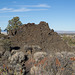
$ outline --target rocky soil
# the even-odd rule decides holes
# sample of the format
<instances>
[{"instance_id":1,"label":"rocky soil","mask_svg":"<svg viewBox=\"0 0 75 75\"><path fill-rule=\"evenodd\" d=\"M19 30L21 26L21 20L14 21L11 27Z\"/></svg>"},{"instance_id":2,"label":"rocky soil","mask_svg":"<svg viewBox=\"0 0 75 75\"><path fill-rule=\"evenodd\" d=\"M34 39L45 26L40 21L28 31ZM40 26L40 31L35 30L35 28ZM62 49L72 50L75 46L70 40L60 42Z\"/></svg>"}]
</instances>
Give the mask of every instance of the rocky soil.
<instances>
[{"instance_id":1,"label":"rocky soil","mask_svg":"<svg viewBox=\"0 0 75 75\"><path fill-rule=\"evenodd\" d=\"M7 52L7 50L2 56L2 52L0 52L1 56L0 61L0 66L1 72L0 70L0 75L4 75L2 74L5 73L5 75L15 75L16 72L16 75L74 75L75 73L75 52L67 52L67 51L52 53L47 53L42 51L36 52L33 54L30 53L32 52L28 52L28 54L23 53L22 51L18 51L12 50L11 52Z\"/></svg>"}]
</instances>

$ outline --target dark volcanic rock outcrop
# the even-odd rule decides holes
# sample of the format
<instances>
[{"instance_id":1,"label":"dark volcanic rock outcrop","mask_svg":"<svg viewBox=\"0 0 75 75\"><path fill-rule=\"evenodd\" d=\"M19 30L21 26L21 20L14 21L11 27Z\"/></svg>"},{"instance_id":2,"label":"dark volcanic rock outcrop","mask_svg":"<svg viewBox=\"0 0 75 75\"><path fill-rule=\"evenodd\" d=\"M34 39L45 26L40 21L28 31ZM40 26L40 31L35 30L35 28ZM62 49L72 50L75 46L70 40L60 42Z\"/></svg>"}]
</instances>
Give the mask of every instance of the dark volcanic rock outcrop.
<instances>
[{"instance_id":1,"label":"dark volcanic rock outcrop","mask_svg":"<svg viewBox=\"0 0 75 75\"><path fill-rule=\"evenodd\" d=\"M5 73L5 75L15 75L16 72L16 75L74 75L75 73L75 51L70 53L71 49L60 37L55 31L54 33L54 30L49 28L48 23L44 22L40 22L38 25L33 23L29 23L21 26L16 30L14 30L10 31L8 36L7 38L9 39L1 38L0 37L0 41L4 41L4 43L2 42L0 42L0 66L1 72L0 70L0 75L4 75L2 74ZM10 46L10 40L12 45ZM5 39L6 41L3 40ZM2 47L7 47L5 48ZM9 49L10 48L10 51ZM52 53L53 52L55 53Z\"/></svg>"},{"instance_id":2,"label":"dark volcanic rock outcrop","mask_svg":"<svg viewBox=\"0 0 75 75\"><path fill-rule=\"evenodd\" d=\"M16 32L16 36L15 34L12 38L11 36L12 43L13 41L13 46L19 46L22 50L25 44L28 45L37 45L41 47L42 49L42 50L46 51L50 51L54 52L59 51L66 51L66 50L70 51L71 50L70 47L67 46L67 45L60 37L55 31L54 33L54 30L49 28L48 23L44 22L40 22L38 25L33 23L29 23L19 27L19 28Z\"/></svg>"}]
</instances>

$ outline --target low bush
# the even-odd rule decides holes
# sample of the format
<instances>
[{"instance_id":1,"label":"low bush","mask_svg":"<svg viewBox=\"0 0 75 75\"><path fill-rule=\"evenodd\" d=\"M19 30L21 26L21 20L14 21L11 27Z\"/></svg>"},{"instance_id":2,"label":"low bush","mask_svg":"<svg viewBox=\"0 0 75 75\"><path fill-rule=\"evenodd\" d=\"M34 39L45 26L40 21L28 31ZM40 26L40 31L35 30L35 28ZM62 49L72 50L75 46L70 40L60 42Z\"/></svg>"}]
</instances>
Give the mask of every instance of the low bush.
<instances>
[{"instance_id":1,"label":"low bush","mask_svg":"<svg viewBox=\"0 0 75 75\"><path fill-rule=\"evenodd\" d=\"M68 36L66 36L66 35L62 37L65 42L66 42L71 46L75 46L75 38Z\"/></svg>"},{"instance_id":2,"label":"low bush","mask_svg":"<svg viewBox=\"0 0 75 75\"><path fill-rule=\"evenodd\" d=\"M2 41L4 50L6 50L10 51L11 49L11 41L9 39L5 39Z\"/></svg>"}]
</instances>

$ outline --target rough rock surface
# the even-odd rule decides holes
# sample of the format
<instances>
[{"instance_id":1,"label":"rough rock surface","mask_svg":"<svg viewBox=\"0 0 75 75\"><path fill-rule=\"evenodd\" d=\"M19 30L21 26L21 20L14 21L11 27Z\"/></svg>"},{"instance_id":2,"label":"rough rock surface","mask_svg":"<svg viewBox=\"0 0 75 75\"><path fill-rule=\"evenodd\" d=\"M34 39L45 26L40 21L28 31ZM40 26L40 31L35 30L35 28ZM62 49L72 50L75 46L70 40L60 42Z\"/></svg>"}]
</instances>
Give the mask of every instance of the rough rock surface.
<instances>
[{"instance_id":1,"label":"rough rock surface","mask_svg":"<svg viewBox=\"0 0 75 75\"><path fill-rule=\"evenodd\" d=\"M0 50L0 59L2 57L5 51L4 50Z\"/></svg>"},{"instance_id":2,"label":"rough rock surface","mask_svg":"<svg viewBox=\"0 0 75 75\"><path fill-rule=\"evenodd\" d=\"M0 59L2 57L5 52L5 51L2 46L3 45L0 41Z\"/></svg>"},{"instance_id":3,"label":"rough rock surface","mask_svg":"<svg viewBox=\"0 0 75 75\"><path fill-rule=\"evenodd\" d=\"M34 60L37 61L40 59L42 59L47 56L47 53L45 52L37 52L35 53L34 54Z\"/></svg>"},{"instance_id":4,"label":"rough rock surface","mask_svg":"<svg viewBox=\"0 0 75 75\"><path fill-rule=\"evenodd\" d=\"M59 52L52 54L48 54L48 56L43 57L45 58L40 59L41 60L37 62L35 59L33 60L36 62L32 62L35 64L31 67L30 71L31 75L71 75L75 74L75 52ZM41 57L40 58L43 56L41 54ZM36 57L32 57L34 58ZM39 54L38 53L38 55L39 55ZM38 60L38 57L37 58Z\"/></svg>"},{"instance_id":5,"label":"rough rock surface","mask_svg":"<svg viewBox=\"0 0 75 75\"><path fill-rule=\"evenodd\" d=\"M4 54L4 58L9 59L7 58L11 57L11 53L8 51L7 50Z\"/></svg>"},{"instance_id":6,"label":"rough rock surface","mask_svg":"<svg viewBox=\"0 0 75 75\"><path fill-rule=\"evenodd\" d=\"M9 58L10 63L19 63L24 60L25 60L25 56L23 52L16 52L15 54L10 57Z\"/></svg>"},{"instance_id":7,"label":"rough rock surface","mask_svg":"<svg viewBox=\"0 0 75 75\"><path fill-rule=\"evenodd\" d=\"M41 47L43 51L48 51L49 53L49 51L53 52L62 51L68 51L66 50L71 51L71 48L67 46L67 45L60 37L55 31L54 33L54 30L49 28L48 23L44 22L40 22L39 24L29 23L19 27L19 28L16 33L17 34L12 37L11 38L11 39L13 43L12 47L13 46L17 46L16 45L20 47L22 50L24 46L27 45L37 45Z\"/></svg>"}]
</instances>

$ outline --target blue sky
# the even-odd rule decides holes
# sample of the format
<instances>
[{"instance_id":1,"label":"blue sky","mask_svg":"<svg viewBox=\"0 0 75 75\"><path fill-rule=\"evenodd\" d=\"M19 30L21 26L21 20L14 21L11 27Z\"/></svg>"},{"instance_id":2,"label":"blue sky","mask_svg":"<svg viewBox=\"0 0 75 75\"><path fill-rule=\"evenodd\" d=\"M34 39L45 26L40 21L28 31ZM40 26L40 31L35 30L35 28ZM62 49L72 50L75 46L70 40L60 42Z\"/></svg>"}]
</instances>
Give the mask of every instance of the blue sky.
<instances>
[{"instance_id":1,"label":"blue sky","mask_svg":"<svg viewBox=\"0 0 75 75\"><path fill-rule=\"evenodd\" d=\"M33 22L37 24L41 21L45 21L49 23L50 28L55 30L59 30L63 31L61 30L68 31L75 31L75 0L0 0L0 27L3 29L5 29L8 24L8 20L9 20L16 16L19 16L21 21L22 21L23 24L31 22L29 23L32 23Z\"/></svg>"}]
</instances>

